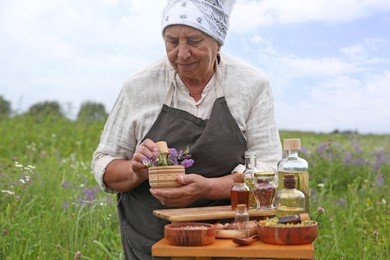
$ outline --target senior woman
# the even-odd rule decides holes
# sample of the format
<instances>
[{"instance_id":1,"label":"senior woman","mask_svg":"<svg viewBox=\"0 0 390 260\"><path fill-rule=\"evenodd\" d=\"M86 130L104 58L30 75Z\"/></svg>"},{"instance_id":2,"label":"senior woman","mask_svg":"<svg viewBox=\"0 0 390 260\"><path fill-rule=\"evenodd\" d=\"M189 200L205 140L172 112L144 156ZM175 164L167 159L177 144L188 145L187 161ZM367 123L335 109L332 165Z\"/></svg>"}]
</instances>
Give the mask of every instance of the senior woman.
<instances>
[{"instance_id":1,"label":"senior woman","mask_svg":"<svg viewBox=\"0 0 390 260\"><path fill-rule=\"evenodd\" d=\"M244 152L248 150L256 152L258 160L257 167L263 170L274 170L282 155L279 135L275 124L273 99L268 82L263 74L255 68L235 59L219 53L227 32L229 16L235 1L227 0L170 0L164 10L162 21L162 31L167 56L140 72L132 76L126 81L107 121L98 147L93 157L92 166L97 182L106 192L118 192L118 208L122 243L126 259L153 259L151 255L151 245L163 237L163 226L168 223L152 215L153 210L157 209L177 207L192 207L230 204L230 191L233 181L230 173L244 164ZM187 175L177 178L182 186L170 189L151 189L148 182L148 172L143 163L143 158L159 150L155 142L165 140L170 147L179 148L189 146L192 157L195 161L194 165L186 170Z\"/></svg>"}]
</instances>

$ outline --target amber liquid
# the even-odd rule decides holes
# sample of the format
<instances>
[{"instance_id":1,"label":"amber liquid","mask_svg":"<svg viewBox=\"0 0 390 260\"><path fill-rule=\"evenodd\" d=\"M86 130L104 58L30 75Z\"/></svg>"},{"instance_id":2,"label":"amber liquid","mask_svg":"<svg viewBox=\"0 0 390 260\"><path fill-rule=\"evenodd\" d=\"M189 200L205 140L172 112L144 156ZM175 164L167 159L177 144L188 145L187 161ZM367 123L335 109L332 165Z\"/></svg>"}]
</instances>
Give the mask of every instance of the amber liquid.
<instances>
[{"instance_id":1,"label":"amber liquid","mask_svg":"<svg viewBox=\"0 0 390 260\"><path fill-rule=\"evenodd\" d=\"M249 191L239 191L231 190L231 208L232 210L236 210L238 204L245 204L247 209L249 209Z\"/></svg>"},{"instance_id":2,"label":"amber liquid","mask_svg":"<svg viewBox=\"0 0 390 260\"><path fill-rule=\"evenodd\" d=\"M285 174L295 174L293 175L297 178L296 185L296 189L297 189L304 193L305 197L305 207L304 212L308 213L309 213L309 175L307 171L279 171L278 174L278 189L279 191L284 189L284 185L283 180ZM304 213L303 212L299 212L302 213Z\"/></svg>"}]
</instances>

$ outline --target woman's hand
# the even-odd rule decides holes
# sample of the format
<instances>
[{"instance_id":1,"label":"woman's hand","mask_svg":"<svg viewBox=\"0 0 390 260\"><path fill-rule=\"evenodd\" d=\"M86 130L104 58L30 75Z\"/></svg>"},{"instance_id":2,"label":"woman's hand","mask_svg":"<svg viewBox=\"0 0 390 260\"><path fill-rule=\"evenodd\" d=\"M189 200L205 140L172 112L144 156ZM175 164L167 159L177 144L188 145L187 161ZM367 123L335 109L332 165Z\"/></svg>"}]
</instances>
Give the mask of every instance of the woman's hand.
<instances>
[{"instance_id":1,"label":"woman's hand","mask_svg":"<svg viewBox=\"0 0 390 260\"><path fill-rule=\"evenodd\" d=\"M157 146L151 139L147 139L137 146L135 151L131 160L118 159L111 162L107 167L104 174L103 179L104 183L112 190L118 192L126 192L130 191L141 184L143 182L148 179L148 172L147 168L143 163L143 158L146 156L151 156L153 152L159 151Z\"/></svg>"},{"instance_id":2,"label":"woman's hand","mask_svg":"<svg viewBox=\"0 0 390 260\"><path fill-rule=\"evenodd\" d=\"M151 188L150 191L153 196L157 199L164 205L170 207L185 207L197 200L202 199L208 199L212 200L225 199L230 198L230 189L233 183L232 178L230 175L218 178L206 178L198 174L186 174L177 178L178 182L183 186L172 188Z\"/></svg>"},{"instance_id":3,"label":"woman's hand","mask_svg":"<svg viewBox=\"0 0 390 260\"><path fill-rule=\"evenodd\" d=\"M143 164L143 159L146 157L151 157L154 153L158 153L158 147L155 142L154 142L150 139L145 139L141 144L137 145L136 149L133 155L132 162L132 170L136 175L143 176L147 175L148 173L147 167Z\"/></svg>"}]
</instances>

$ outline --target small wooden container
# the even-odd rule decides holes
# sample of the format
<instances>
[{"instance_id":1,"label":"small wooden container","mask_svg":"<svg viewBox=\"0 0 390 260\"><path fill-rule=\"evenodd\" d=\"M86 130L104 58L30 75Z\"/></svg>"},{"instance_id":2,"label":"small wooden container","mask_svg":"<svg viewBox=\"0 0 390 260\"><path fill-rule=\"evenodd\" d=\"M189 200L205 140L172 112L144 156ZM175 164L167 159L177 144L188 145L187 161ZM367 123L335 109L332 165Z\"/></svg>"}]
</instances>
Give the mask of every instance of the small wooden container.
<instances>
[{"instance_id":1,"label":"small wooden container","mask_svg":"<svg viewBox=\"0 0 390 260\"><path fill-rule=\"evenodd\" d=\"M216 229L213 224L194 222L190 222L186 223L179 223L169 224L165 225L164 230L164 236L167 240L169 244L179 246L201 246L208 245L214 243L216 236Z\"/></svg>"},{"instance_id":2,"label":"small wooden container","mask_svg":"<svg viewBox=\"0 0 390 260\"><path fill-rule=\"evenodd\" d=\"M152 188L173 187L177 187L181 185L177 182L177 177L180 175L184 175L185 173L185 167L181 165L176 165L172 166L160 166L150 167L148 168L149 176L149 183Z\"/></svg>"},{"instance_id":3,"label":"small wooden container","mask_svg":"<svg viewBox=\"0 0 390 260\"><path fill-rule=\"evenodd\" d=\"M305 226L286 225L282 226L269 226L258 224L258 233L259 239L263 242L268 244L281 245L296 245L309 244L313 242L317 238L318 234L318 226L317 222L313 221L313 224Z\"/></svg>"}]
</instances>

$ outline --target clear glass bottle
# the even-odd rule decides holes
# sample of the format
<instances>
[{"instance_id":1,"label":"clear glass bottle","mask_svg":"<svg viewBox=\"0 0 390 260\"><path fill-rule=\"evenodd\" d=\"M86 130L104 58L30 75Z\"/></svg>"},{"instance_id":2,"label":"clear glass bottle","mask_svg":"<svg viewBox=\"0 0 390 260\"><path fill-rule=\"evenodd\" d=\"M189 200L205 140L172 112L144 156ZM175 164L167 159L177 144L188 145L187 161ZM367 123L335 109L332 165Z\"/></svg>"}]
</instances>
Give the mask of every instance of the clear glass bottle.
<instances>
[{"instance_id":1,"label":"clear glass bottle","mask_svg":"<svg viewBox=\"0 0 390 260\"><path fill-rule=\"evenodd\" d=\"M245 204L238 204L236 209L235 218L235 223L237 230L244 230L244 233L243 233L239 236L244 237L248 237L249 235L249 230L246 229L246 224L249 220L249 215Z\"/></svg>"},{"instance_id":2,"label":"clear glass bottle","mask_svg":"<svg viewBox=\"0 0 390 260\"><path fill-rule=\"evenodd\" d=\"M257 171L256 166L256 152L246 151L245 154L245 172L244 170L245 178L245 182L249 189L250 190L249 195L249 208L256 208L257 206L256 198L254 193L255 179L254 175Z\"/></svg>"},{"instance_id":3,"label":"clear glass bottle","mask_svg":"<svg viewBox=\"0 0 390 260\"><path fill-rule=\"evenodd\" d=\"M277 213L276 212L277 217L293 215L297 215L305 212L305 197L304 193L296 189L296 181L297 179L294 174L285 174L283 181L284 185L284 189L277 192L275 201Z\"/></svg>"},{"instance_id":4,"label":"clear glass bottle","mask_svg":"<svg viewBox=\"0 0 390 260\"><path fill-rule=\"evenodd\" d=\"M301 142L299 138L293 139L285 139L283 143L283 148L286 153L286 157L281 160L278 164L278 181L279 179L278 187L278 191L284 190L283 176L287 174L293 174L297 179L297 189L303 192L305 196L306 200L305 205L305 212L309 214L309 179L308 164L306 160L302 158L300 158L298 154L301 149Z\"/></svg>"},{"instance_id":5,"label":"clear glass bottle","mask_svg":"<svg viewBox=\"0 0 390 260\"><path fill-rule=\"evenodd\" d=\"M273 204L276 192L276 185L274 181L275 176L274 172L256 172L255 175L256 182L255 186L254 193L256 197L257 205L257 210L267 210L274 209L274 208Z\"/></svg>"},{"instance_id":6,"label":"clear glass bottle","mask_svg":"<svg viewBox=\"0 0 390 260\"><path fill-rule=\"evenodd\" d=\"M230 195L231 199L231 208L232 210L236 210L238 204L245 204L248 210L249 208L249 189L247 185L245 183L245 174L243 173L235 173L233 176L234 184L231 189Z\"/></svg>"}]
</instances>

